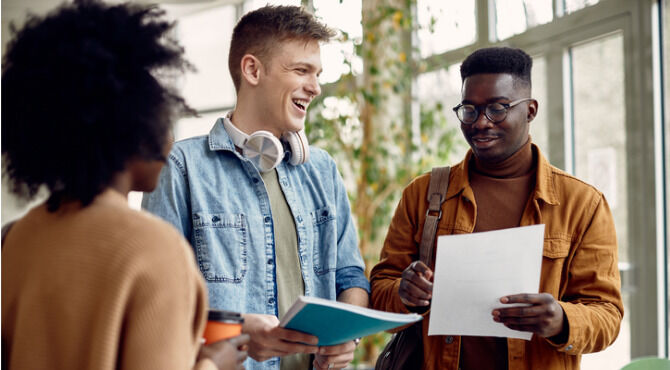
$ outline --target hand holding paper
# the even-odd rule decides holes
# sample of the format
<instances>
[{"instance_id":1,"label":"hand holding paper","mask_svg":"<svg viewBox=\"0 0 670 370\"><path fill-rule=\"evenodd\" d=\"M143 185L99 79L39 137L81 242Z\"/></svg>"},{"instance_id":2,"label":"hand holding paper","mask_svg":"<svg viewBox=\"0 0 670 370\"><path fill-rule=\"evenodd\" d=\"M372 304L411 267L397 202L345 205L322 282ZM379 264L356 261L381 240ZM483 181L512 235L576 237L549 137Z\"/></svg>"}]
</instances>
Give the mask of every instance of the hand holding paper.
<instances>
[{"instance_id":1,"label":"hand holding paper","mask_svg":"<svg viewBox=\"0 0 670 370\"><path fill-rule=\"evenodd\" d=\"M535 333L543 337L554 337L560 334L567 334L567 320L564 320L564 311L552 295L545 293L538 294L523 294L513 295L501 298L502 304L513 303L522 303L532 305L528 307L511 307L507 308L503 305L492 312L494 321L501 322L510 329ZM557 343L563 343L566 339L563 335L552 340Z\"/></svg>"},{"instance_id":2,"label":"hand holding paper","mask_svg":"<svg viewBox=\"0 0 670 370\"><path fill-rule=\"evenodd\" d=\"M533 332L513 330L493 320L492 312L498 310L499 316L504 313L507 321L512 320L509 315L519 311L509 311L510 306L528 307L530 302L520 303L514 302L506 304L501 303L500 298L518 294L537 292L539 285L544 234L544 224L523 227L470 234L446 235L438 238L429 330L429 335L458 335L506 337L530 340Z\"/></svg>"}]
</instances>

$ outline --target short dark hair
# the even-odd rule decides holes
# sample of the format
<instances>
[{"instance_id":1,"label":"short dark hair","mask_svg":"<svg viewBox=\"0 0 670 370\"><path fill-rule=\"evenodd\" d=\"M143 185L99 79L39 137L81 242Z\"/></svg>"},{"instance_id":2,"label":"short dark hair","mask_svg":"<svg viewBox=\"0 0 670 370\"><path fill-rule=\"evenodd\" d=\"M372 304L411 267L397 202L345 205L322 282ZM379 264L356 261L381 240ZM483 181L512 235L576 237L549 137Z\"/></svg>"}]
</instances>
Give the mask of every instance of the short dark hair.
<instances>
[{"instance_id":1,"label":"short dark hair","mask_svg":"<svg viewBox=\"0 0 670 370\"><path fill-rule=\"evenodd\" d=\"M113 181L114 176L125 169L128 161L134 159L152 160L161 159L172 125L178 114L193 112L178 93L160 82L156 76L184 70L190 66L183 58L183 49L169 34L173 24L162 19L164 12L157 8L130 4L110 6L97 1L83 0L57 8L44 17L30 16L19 31L12 25L13 38L8 45L2 68L2 151L5 173L11 181L13 192L22 197L32 197L43 184L51 191L47 204L49 211L56 211L64 200L80 201L85 207Z\"/></svg>"},{"instance_id":2,"label":"short dark hair","mask_svg":"<svg viewBox=\"0 0 670 370\"><path fill-rule=\"evenodd\" d=\"M279 43L288 39L294 39L308 41L327 41L336 35L334 31L316 20L312 14L297 6L273 6L267 5L244 15L238 22L233 31L230 47L228 61L229 70L236 89L239 90L241 79L240 61L245 54L252 54L260 59L262 59L271 54L273 47L276 47Z\"/></svg>"},{"instance_id":3,"label":"short dark hair","mask_svg":"<svg viewBox=\"0 0 670 370\"><path fill-rule=\"evenodd\" d=\"M515 76L515 83L520 82L530 87L531 83L532 58L527 53L520 49L507 47L490 47L477 50L468 56L461 65L460 69L462 82L468 77L476 74L491 73L507 73Z\"/></svg>"}]
</instances>

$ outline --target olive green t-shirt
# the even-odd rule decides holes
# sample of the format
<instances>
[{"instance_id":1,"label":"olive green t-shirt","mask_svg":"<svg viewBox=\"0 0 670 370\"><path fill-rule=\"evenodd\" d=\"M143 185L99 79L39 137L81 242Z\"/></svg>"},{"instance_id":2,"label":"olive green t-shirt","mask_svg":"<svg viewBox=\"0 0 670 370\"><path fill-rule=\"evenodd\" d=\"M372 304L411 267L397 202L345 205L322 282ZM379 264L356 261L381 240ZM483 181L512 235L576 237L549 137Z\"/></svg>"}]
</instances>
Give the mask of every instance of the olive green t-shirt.
<instances>
[{"instance_id":1,"label":"olive green t-shirt","mask_svg":"<svg viewBox=\"0 0 670 370\"><path fill-rule=\"evenodd\" d=\"M279 184L276 169L261 174L269 196L274 227L276 270L276 279L278 312L280 321L299 295L304 295L304 285L298 252L296 228L292 213ZM309 369L309 354L297 354L282 357L280 364L282 370L292 370Z\"/></svg>"}]
</instances>

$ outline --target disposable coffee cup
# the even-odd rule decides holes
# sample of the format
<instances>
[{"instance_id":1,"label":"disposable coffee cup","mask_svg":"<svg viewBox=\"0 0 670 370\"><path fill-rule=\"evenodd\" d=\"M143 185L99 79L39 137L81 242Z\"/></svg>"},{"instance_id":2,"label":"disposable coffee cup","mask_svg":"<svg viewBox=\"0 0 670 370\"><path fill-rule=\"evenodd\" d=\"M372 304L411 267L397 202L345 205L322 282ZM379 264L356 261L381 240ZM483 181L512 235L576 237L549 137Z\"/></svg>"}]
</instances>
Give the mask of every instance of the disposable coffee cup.
<instances>
[{"instance_id":1,"label":"disposable coffee cup","mask_svg":"<svg viewBox=\"0 0 670 370\"><path fill-rule=\"evenodd\" d=\"M205 344L208 344L240 335L242 330L242 325L244 320L240 313L221 310L208 310L208 319L203 336L205 340Z\"/></svg>"}]
</instances>

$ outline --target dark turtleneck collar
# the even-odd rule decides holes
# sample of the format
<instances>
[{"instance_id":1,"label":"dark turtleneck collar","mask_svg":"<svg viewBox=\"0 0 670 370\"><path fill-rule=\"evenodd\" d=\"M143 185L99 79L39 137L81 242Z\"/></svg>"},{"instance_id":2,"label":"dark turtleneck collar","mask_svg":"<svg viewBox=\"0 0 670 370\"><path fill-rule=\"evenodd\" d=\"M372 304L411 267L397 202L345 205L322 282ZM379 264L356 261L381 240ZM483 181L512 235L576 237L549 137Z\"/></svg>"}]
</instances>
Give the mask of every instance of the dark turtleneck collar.
<instances>
[{"instance_id":1,"label":"dark turtleneck collar","mask_svg":"<svg viewBox=\"0 0 670 370\"><path fill-rule=\"evenodd\" d=\"M508 158L498 163L493 164L483 163L474 155L472 157L472 170L482 175L497 178L510 178L524 176L535 170L536 156L533 152L530 137L529 138L526 143Z\"/></svg>"}]
</instances>

